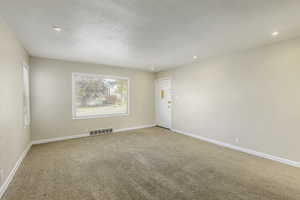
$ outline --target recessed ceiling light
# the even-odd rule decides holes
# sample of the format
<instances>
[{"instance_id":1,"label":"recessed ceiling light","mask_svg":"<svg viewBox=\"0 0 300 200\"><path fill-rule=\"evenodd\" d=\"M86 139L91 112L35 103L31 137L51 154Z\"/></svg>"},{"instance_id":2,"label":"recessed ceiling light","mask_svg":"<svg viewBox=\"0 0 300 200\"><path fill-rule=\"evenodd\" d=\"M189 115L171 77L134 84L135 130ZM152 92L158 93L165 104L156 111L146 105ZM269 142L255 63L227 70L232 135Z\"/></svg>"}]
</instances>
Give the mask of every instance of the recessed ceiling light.
<instances>
[{"instance_id":1,"label":"recessed ceiling light","mask_svg":"<svg viewBox=\"0 0 300 200\"><path fill-rule=\"evenodd\" d=\"M59 32L63 31L62 30L62 28L58 26L56 26L56 25L52 27L54 31Z\"/></svg>"},{"instance_id":2,"label":"recessed ceiling light","mask_svg":"<svg viewBox=\"0 0 300 200\"><path fill-rule=\"evenodd\" d=\"M278 33L280 32L276 31L272 33L272 36L276 36L280 34Z\"/></svg>"},{"instance_id":3,"label":"recessed ceiling light","mask_svg":"<svg viewBox=\"0 0 300 200\"><path fill-rule=\"evenodd\" d=\"M197 59L198 57L197 56L193 56L193 59Z\"/></svg>"}]
</instances>

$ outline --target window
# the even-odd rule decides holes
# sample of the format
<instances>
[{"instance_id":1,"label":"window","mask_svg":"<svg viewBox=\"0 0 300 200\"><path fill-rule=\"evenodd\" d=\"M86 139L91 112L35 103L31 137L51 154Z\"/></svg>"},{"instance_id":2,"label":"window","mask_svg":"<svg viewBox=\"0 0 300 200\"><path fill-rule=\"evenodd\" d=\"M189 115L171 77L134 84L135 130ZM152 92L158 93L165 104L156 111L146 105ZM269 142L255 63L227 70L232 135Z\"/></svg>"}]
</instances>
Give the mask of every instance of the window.
<instances>
[{"instance_id":1,"label":"window","mask_svg":"<svg viewBox=\"0 0 300 200\"><path fill-rule=\"evenodd\" d=\"M30 100L29 77L29 67L25 64L23 64L23 103L24 121L24 127L26 127L30 126Z\"/></svg>"},{"instance_id":2,"label":"window","mask_svg":"<svg viewBox=\"0 0 300 200\"><path fill-rule=\"evenodd\" d=\"M91 74L73 73L72 77L73 85L73 104L73 119L82 119L89 118L106 117L113 116L128 115L129 111L129 100L128 96L129 90L129 79L127 78L110 76Z\"/></svg>"}]
</instances>

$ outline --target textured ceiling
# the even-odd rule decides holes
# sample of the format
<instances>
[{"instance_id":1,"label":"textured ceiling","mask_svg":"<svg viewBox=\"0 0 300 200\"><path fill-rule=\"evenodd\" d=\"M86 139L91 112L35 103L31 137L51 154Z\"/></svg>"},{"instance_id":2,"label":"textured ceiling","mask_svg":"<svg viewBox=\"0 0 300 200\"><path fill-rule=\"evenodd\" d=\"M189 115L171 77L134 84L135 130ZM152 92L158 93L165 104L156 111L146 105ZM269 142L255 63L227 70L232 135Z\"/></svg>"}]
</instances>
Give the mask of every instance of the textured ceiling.
<instances>
[{"instance_id":1,"label":"textured ceiling","mask_svg":"<svg viewBox=\"0 0 300 200\"><path fill-rule=\"evenodd\" d=\"M300 0L294 0L21 0L0 0L0 14L16 34L30 54L34 56L103 64L137 68L149 70L153 67L158 70L195 62L192 56L197 55L199 59L266 44L300 35ZM52 30L52 25L59 25L63 30L59 33ZM276 29L281 34L275 38L270 35Z\"/></svg>"}]
</instances>

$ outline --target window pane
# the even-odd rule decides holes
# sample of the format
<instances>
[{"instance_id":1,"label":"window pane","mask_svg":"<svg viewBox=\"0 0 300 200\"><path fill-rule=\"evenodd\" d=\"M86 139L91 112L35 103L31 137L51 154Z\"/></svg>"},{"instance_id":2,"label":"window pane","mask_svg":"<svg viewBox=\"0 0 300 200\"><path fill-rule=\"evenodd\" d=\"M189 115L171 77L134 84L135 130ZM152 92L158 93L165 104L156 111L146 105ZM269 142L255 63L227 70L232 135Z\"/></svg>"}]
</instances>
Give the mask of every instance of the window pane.
<instances>
[{"instance_id":1,"label":"window pane","mask_svg":"<svg viewBox=\"0 0 300 200\"><path fill-rule=\"evenodd\" d=\"M76 105L72 105L75 109L75 117L79 117L94 116L103 115L124 114L128 113L128 78L115 78L104 76L97 75L79 74L74 74L73 78L75 90L74 89L75 95L74 99Z\"/></svg>"},{"instance_id":2,"label":"window pane","mask_svg":"<svg viewBox=\"0 0 300 200\"><path fill-rule=\"evenodd\" d=\"M30 124L30 100L29 95L30 97L29 90L29 73L28 68L25 64L23 67L23 103L24 121L24 127L28 127Z\"/></svg>"}]
</instances>

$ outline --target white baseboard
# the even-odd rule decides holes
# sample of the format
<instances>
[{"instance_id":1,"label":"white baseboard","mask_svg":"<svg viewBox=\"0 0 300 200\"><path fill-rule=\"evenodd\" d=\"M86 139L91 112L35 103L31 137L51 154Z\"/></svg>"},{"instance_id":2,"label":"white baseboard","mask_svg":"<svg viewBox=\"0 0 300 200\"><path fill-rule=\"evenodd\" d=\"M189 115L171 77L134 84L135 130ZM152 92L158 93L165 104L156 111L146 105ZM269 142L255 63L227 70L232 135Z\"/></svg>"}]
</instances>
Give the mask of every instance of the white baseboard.
<instances>
[{"instance_id":1,"label":"white baseboard","mask_svg":"<svg viewBox=\"0 0 300 200\"><path fill-rule=\"evenodd\" d=\"M37 144L41 144L53 142L66 140L79 138L91 136L87 133L85 133L83 134L75 135L62 137L46 139L37 140L33 141L32 142L33 145ZM122 129L115 129L114 132L120 132L133 130L145 128L154 127L155 125L153 124L151 125L146 125L135 127L126 128Z\"/></svg>"},{"instance_id":2,"label":"white baseboard","mask_svg":"<svg viewBox=\"0 0 300 200\"><path fill-rule=\"evenodd\" d=\"M300 162L298 162L290 160L276 156L270 155L265 153L259 152L249 149L237 146L223 142L208 138L190 133L179 130L173 129L171 129L172 131L189 136L205 141L211 143L228 148L242 152L260 157L267 159L268 159L282 163L292 166L300 168Z\"/></svg>"},{"instance_id":3,"label":"white baseboard","mask_svg":"<svg viewBox=\"0 0 300 200\"><path fill-rule=\"evenodd\" d=\"M32 141L33 146L34 145L39 144L49 143L51 142L62 141L72 139L80 138L84 137L88 137L90 135L87 133L83 134L69 136L61 137L46 139L36 140Z\"/></svg>"},{"instance_id":4,"label":"white baseboard","mask_svg":"<svg viewBox=\"0 0 300 200\"><path fill-rule=\"evenodd\" d=\"M9 185L13 179L14 176L23 160L29 151L32 145L31 143L30 143L23 152L20 156L19 158L15 164L14 168L11 171L6 179L3 183L0 188L0 200L7 189Z\"/></svg>"},{"instance_id":5,"label":"white baseboard","mask_svg":"<svg viewBox=\"0 0 300 200\"><path fill-rule=\"evenodd\" d=\"M152 125L146 125L134 127L121 129L115 129L114 132L120 132L134 130L140 129L153 127L157 125L154 124L150 124Z\"/></svg>"}]
</instances>

